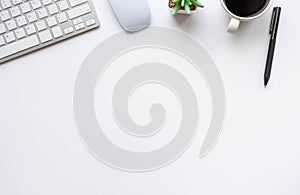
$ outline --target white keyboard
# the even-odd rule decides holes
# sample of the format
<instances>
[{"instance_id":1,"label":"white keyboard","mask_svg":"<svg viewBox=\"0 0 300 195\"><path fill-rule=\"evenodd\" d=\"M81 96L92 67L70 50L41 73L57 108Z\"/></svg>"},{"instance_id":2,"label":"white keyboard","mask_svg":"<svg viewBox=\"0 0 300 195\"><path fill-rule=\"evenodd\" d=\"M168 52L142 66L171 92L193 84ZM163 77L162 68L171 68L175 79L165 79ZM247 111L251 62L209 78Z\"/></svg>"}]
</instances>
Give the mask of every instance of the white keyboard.
<instances>
[{"instance_id":1,"label":"white keyboard","mask_svg":"<svg viewBox=\"0 0 300 195\"><path fill-rule=\"evenodd\" d=\"M87 31L95 28L99 26L99 21L93 6L91 0L0 0L0 64L6 61L17 57L41 48Z\"/></svg>"}]
</instances>

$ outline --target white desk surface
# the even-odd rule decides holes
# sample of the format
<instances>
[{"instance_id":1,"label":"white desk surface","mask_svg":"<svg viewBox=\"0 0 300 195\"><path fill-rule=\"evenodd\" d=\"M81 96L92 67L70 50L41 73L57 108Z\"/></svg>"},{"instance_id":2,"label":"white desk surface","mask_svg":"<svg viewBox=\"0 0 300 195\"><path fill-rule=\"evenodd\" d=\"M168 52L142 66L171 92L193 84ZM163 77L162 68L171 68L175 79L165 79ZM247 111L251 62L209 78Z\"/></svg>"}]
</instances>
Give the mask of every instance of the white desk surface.
<instances>
[{"instance_id":1,"label":"white desk surface","mask_svg":"<svg viewBox=\"0 0 300 195\"><path fill-rule=\"evenodd\" d=\"M300 4L297 0L287 1L275 0L274 5L282 6L282 14L272 75L268 89L263 88L263 75L269 38L268 29L272 10L260 19L242 25L238 34L232 35L225 33L229 19L218 1L202 0L206 8L187 18L181 17L175 19L169 12L163 0L149 0L153 25L171 27L188 33L200 42L208 51L216 63L223 78L227 99L227 111L226 120L221 137L214 149L203 160L197 157L200 145L198 136L185 154L171 165L155 171L144 173L131 173L119 171L106 166L94 158L83 146L78 136L72 113L72 96L75 79L82 62L91 50L102 40L121 30L107 0L93 0L102 26L96 30L9 62L0 67L0 195L31 195L76 194L105 195L126 194L131 195L174 194L197 195L201 194L212 195L223 194L242 195L300 195L300 77L299 32Z\"/></svg>"}]
</instances>

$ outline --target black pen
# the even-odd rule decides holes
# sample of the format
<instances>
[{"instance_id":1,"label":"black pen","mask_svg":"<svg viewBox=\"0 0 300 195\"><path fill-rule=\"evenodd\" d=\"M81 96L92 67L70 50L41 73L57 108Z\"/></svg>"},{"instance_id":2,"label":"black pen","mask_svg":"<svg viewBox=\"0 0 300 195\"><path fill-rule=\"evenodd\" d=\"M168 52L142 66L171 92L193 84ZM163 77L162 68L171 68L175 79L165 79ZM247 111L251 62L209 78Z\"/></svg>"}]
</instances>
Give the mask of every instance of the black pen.
<instances>
[{"instance_id":1,"label":"black pen","mask_svg":"<svg viewBox=\"0 0 300 195\"><path fill-rule=\"evenodd\" d=\"M273 11L272 18L270 26L270 32L269 30L270 35L270 39L268 53L267 57L265 70L264 77L264 83L265 87L266 87L269 81L271 74L272 65L275 48L277 34L279 23L281 8L279 7L274 7Z\"/></svg>"}]
</instances>

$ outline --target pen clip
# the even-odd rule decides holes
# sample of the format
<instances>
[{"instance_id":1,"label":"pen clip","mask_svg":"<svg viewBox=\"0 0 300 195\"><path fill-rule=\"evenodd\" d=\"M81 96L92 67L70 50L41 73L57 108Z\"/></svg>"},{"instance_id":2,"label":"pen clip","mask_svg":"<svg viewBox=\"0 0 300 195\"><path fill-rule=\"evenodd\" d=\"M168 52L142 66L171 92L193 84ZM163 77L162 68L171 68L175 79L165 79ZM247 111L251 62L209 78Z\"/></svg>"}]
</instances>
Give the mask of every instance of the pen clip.
<instances>
[{"instance_id":1,"label":"pen clip","mask_svg":"<svg viewBox=\"0 0 300 195\"><path fill-rule=\"evenodd\" d=\"M276 13L275 15L276 9L275 7L273 10L270 26L269 33L269 34L273 34L272 33L274 29L275 19L275 17Z\"/></svg>"}]
</instances>

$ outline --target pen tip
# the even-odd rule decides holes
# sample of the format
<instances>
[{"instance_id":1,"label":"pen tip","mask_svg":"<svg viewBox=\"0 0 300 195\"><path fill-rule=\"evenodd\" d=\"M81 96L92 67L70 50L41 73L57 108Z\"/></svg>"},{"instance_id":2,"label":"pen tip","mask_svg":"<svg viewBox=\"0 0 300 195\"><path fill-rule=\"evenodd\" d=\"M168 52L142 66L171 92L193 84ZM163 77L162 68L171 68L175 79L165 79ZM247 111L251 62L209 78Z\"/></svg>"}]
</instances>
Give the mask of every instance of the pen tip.
<instances>
[{"instance_id":1,"label":"pen tip","mask_svg":"<svg viewBox=\"0 0 300 195\"><path fill-rule=\"evenodd\" d=\"M265 88L267 87L269 79L265 78L264 80L264 84Z\"/></svg>"}]
</instances>

